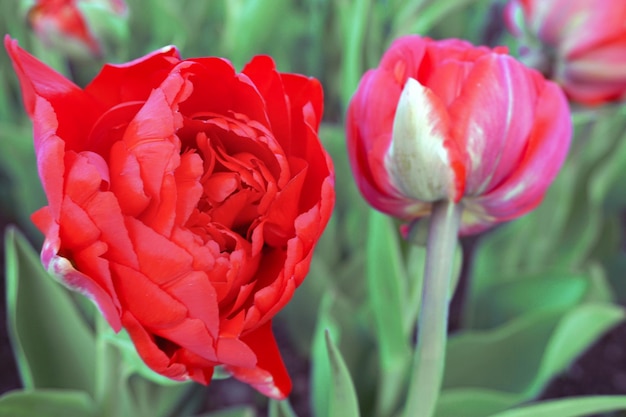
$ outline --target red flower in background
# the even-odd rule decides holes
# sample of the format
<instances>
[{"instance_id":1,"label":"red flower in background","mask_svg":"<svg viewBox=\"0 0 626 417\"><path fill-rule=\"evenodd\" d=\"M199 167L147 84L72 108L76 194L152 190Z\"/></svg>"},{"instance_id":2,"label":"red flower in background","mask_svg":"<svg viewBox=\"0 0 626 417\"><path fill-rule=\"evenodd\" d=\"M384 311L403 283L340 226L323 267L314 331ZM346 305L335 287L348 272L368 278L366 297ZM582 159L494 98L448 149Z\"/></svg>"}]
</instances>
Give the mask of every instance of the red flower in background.
<instances>
[{"instance_id":1,"label":"red flower in background","mask_svg":"<svg viewBox=\"0 0 626 417\"><path fill-rule=\"evenodd\" d=\"M28 13L28 20L33 29L40 39L47 43L59 42L76 44L80 47L85 48L95 55L99 55L101 51L100 43L92 31L86 17L80 7L80 3L96 3L103 10L120 15L126 14L128 8L123 0L37 0Z\"/></svg>"},{"instance_id":2,"label":"red flower in background","mask_svg":"<svg viewBox=\"0 0 626 417\"><path fill-rule=\"evenodd\" d=\"M367 71L350 103L347 118L348 149L352 168L358 185L366 200L376 209L396 217L410 221L429 214L433 203L445 198L462 204L461 233L478 232L496 223L518 217L537 206L565 159L571 138L571 121L566 99L556 84L545 81L539 73L523 66L500 49L492 50L457 40L435 41L417 36L406 36L395 41L384 55L378 68Z\"/></svg>"},{"instance_id":3,"label":"red flower in background","mask_svg":"<svg viewBox=\"0 0 626 417\"><path fill-rule=\"evenodd\" d=\"M222 364L229 373L269 396L281 399L289 393L291 385L272 334L271 319L288 301L308 271L315 245L330 217L334 201L333 167L316 134L322 114L322 87L316 79L277 72L271 57L258 56L238 75L228 61L218 58L180 59L176 48L169 47L127 64L105 66L97 77L83 90L40 62L7 37L4 42L20 80L25 107L33 122L38 169L50 205L33 214L33 219L46 238L41 256L45 266L69 286L92 297L114 330L127 329L141 357L154 371L177 380L192 379L207 385L215 367Z\"/></svg>"},{"instance_id":4,"label":"red flower in background","mask_svg":"<svg viewBox=\"0 0 626 417\"><path fill-rule=\"evenodd\" d=\"M584 104L592 105L610 101L622 100L626 95L626 2L622 0L605 0L600 2L596 0L513 0L508 3L506 11L507 23L513 34L523 39L524 46L521 52L550 78L560 84L571 99Z\"/></svg>"}]
</instances>

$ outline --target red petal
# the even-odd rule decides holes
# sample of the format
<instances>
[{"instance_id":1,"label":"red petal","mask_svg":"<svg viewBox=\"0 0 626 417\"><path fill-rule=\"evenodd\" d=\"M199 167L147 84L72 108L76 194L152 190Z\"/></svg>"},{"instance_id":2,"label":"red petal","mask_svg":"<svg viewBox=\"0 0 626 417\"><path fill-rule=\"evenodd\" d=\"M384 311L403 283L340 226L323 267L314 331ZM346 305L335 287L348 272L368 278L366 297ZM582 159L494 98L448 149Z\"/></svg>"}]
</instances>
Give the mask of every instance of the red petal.
<instances>
[{"instance_id":1,"label":"red petal","mask_svg":"<svg viewBox=\"0 0 626 417\"><path fill-rule=\"evenodd\" d=\"M132 218L128 218L126 224L130 238L133 243L139 262L141 272L153 282L157 285L166 285L187 275L192 269L192 263L193 259L189 253L166 237L158 233L138 220Z\"/></svg>"},{"instance_id":2,"label":"red petal","mask_svg":"<svg viewBox=\"0 0 626 417\"><path fill-rule=\"evenodd\" d=\"M276 399L283 399L288 395L291 390L291 381L283 362L272 332L271 321L269 321L254 331L241 338L241 341L245 343L253 350L257 357L257 362L256 367L252 368L227 366L227 370L236 378L243 382L250 384L261 393L269 397Z\"/></svg>"},{"instance_id":3,"label":"red petal","mask_svg":"<svg viewBox=\"0 0 626 417\"><path fill-rule=\"evenodd\" d=\"M52 118L54 113L49 103L38 97L34 120L37 120L34 124L35 150L37 155L38 170L44 191L47 197L50 209L50 212L54 219L59 219L61 204L63 198L65 178L64 180L65 168L64 155L66 151L65 143L54 132L56 127Z\"/></svg>"},{"instance_id":4,"label":"red petal","mask_svg":"<svg viewBox=\"0 0 626 417\"><path fill-rule=\"evenodd\" d=\"M138 268L138 262L136 254L129 237L126 225L117 200L111 192L96 193L95 195L83 205L83 209L86 211L90 218L97 226L101 233L100 239L108 245L107 259L115 261L131 267Z\"/></svg>"},{"instance_id":5,"label":"red petal","mask_svg":"<svg viewBox=\"0 0 626 417\"><path fill-rule=\"evenodd\" d=\"M122 322L125 328L128 332L139 354L147 365L156 372L167 377L177 380L184 380L188 377L186 366L180 363L173 363L170 359L156 344L154 338L130 312L126 311L122 317Z\"/></svg>"},{"instance_id":6,"label":"red petal","mask_svg":"<svg viewBox=\"0 0 626 417\"><path fill-rule=\"evenodd\" d=\"M167 76L172 68L181 60L178 50L172 46L167 46L138 59L122 64L106 64L99 73L85 89L85 92L93 97L97 97L100 103L109 108L121 103L133 101L146 101L153 89L160 85Z\"/></svg>"},{"instance_id":7,"label":"red petal","mask_svg":"<svg viewBox=\"0 0 626 417\"><path fill-rule=\"evenodd\" d=\"M168 329L183 322L187 316L187 308L154 283L142 273L131 268L111 262L111 269L114 275L114 282L123 308L131 312L143 326L154 332L158 329Z\"/></svg>"},{"instance_id":8,"label":"red petal","mask_svg":"<svg viewBox=\"0 0 626 417\"><path fill-rule=\"evenodd\" d=\"M204 323L197 319L187 318L179 323L169 326L156 329L152 329L155 334L168 340L197 355L202 358L214 363L218 362L218 357L216 351L216 341L209 333Z\"/></svg>"},{"instance_id":9,"label":"red petal","mask_svg":"<svg viewBox=\"0 0 626 417\"><path fill-rule=\"evenodd\" d=\"M257 358L255 354L247 344L236 338L221 337L218 341L217 348L218 359L220 363L222 363L228 366L249 368L253 368L257 363Z\"/></svg>"},{"instance_id":10,"label":"red petal","mask_svg":"<svg viewBox=\"0 0 626 417\"><path fill-rule=\"evenodd\" d=\"M201 156L195 153L186 153L181 156L180 165L175 171L176 191L176 219L175 224L182 225L186 223L202 195L203 189L200 183L200 179L203 173L203 162Z\"/></svg>"},{"instance_id":11,"label":"red petal","mask_svg":"<svg viewBox=\"0 0 626 417\"><path fill-rule=\"evenodd\" d=\"M287 98L280 74L276 70L275 64L272 58L268 56L256 56L245 66L242 72L250 78L264 99L267 113L271 125L271 129L278 142L282 144L287 145L291 142L290 109L288 105Z\"/></svg>"},{"instance_id":12,"label":"red petal","mask_svg":"<svg viewBox=\"0 0 626 417\"><path fill-rule=\"evenodd\" d=\"M193 74L190 78L194 86L194 92L180 107L181 112L190 118L201 117L209 113L220 115L229 116L236 114L245 115L247 119L260 123L268 129L270 124L267 116L263 99L251 80L244 74L236 74L232 65L226 60L219 58L211 57L209 58L196 58L187 60L199 64L189 69ZM211 97L211 100L206 100L206 97Z\"/></svg>"},{"instance_id":13,"label":"red petal","mask_svg":"<svg viewBox=\"0 0 626 417\"><path fill-rule=\"evenodd\" d=\"M89 48L94 55L100 55L100 46L98 42L91 33L81 11L74 1L56 2L46 1L36 3L28 12L29 22L42 39L46 42L48 37L60 34L67 40L75 39L83 43L85 47Z\"/></svg>"},{"instance_id":14,"label":"red petal","mask_svg":"<svg viewBox=\"0 0 626 417\"><path fill-rule=\"evenodd\" d=\"M53 116L45 116L42 120L42 114L36 114L36 108L37 96L49 102L58 121L58 129L56 133L67 143L66 149L84 150L84 142L93 124L104 110L103 105L73 83L19 47L17 41L13 40L7 35L5 39L5 45L21 84L23 100L27 112L33 120L36 130L38 123ZM37 148L37 134L35 142Z\"/></svg>"},{"instance_id":15,"label":"red petal","mask_svg":"<svg viewBox=\"0 0 626 417\"><path fill-rule=\"evenodd\" d=\"M150 198L145 192L139 164L135 155L130 153L124 143L120 141L113 144L110 151L109 159L109 163L111 183L111 190L118 199L121 210L126 216L137 217L147 208L150 203Z\"/></svg>"},{"instance_id":16,"label":"red petal","mask_svg":"<svg viewBox=\"0 0 626 417\"><path fill-rule=\"evenodd\" d=\"M219 330L220 312L217 301L217 296L206 273L202 271L193 271L171 284L167 285L167 291L179 301L187 307L190 318L198 319L203 322L212 337L217 340Z\"/></svg>"}]
</instances>

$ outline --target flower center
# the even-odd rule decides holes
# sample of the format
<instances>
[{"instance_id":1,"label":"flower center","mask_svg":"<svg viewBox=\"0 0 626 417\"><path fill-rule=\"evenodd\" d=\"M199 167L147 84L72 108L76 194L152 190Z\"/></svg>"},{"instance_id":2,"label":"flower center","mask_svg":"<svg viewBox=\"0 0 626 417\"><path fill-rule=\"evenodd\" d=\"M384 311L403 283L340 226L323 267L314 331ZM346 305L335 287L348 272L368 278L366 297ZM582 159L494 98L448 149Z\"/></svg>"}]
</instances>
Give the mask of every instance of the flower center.
<instances>
[{"instance_id":1,"label":"flower center","mask_svg":"<svg viewBox=\"0 0 626 417\"><path fill-rule=\"evenodd\" d=\"M193 147L203 159L203 173L200 180L203 192L186 226L206 241L211 240L219 242L222 250L232 250L235 243L233 232L249 242L253 231L263 218L277 192L277 181L278 167L274 156L263 144L263 137L267 132L260 131L234 118L204 116L197 116L184 125L192 131L178 133L184 145ZM225 239L224 235L231 236Z\"/></svg>"}]
</instances>

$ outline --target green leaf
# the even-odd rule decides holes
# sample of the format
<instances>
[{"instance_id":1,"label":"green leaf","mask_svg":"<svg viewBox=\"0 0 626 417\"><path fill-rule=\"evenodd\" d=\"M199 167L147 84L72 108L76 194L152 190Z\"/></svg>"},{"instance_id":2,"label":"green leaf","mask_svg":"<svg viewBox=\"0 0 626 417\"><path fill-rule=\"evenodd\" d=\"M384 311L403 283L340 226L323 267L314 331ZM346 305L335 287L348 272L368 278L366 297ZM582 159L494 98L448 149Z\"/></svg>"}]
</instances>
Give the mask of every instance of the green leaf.
<instances>
[{"instance_id":1,"label":"green leaf","mask_svg":"<svg viewBox=\"0 0 626 417\"><path fill-rule=\"evenodd\" d=\"M117 333L100 317L98 318L102 322L98 329L98 336L101 340L100 342L116 347L122 359L119 363L123 366L122 377L125 378L132 374L136 374L141 376L147 380L163 386L178 386L182 382L173 380L157 373L147 366L143 360L139 355L135 346L126 330L124 329Z\"/></svg>"},{"instance_id":2,"label":"green leaf","mask_svg":"<svg viewBox=\"0 0 626 417\"><path fill-rule=\"evenodd\" d=\"M533 314L528 314L495 329L487 331L467 331L450 338L448 346L446 369L444 380L444 389L482 389L518 395L518 402L528 400L538 395L548 382L564 369L606 331L624 318L624 311L616 306L605 304L583 304L566 312L558 311L539 311Z\"/></svg>"},{"instance_id":3,"label":"green leaf","mask_svg":"<svg viewBox=\"0 0 626 417\"><path fill-rule=\"evenodd\" d=\"M357 395L348 369L339 351L333 341L328 330L325 330L325 336L328 358L330 363L331 373L331 386L328 410L328 417L360 417Z\"/></svg>"},{"instance_id":4,"label":"green leaf","mask_svg":"<svg viewBox=\"0 0 626 417\"><path fill-rule=\"evenodd\" d=\"M619 209L626 203L624 196L622 192L621 181L626 173L626 135L619 137L613 150L609 157L605 159L601 165L596 170L595 175L591 179L589 187L589 196L594 201L602 203L607 202L611 207ZM621 121L625 115L620 115Z\"/></svg>"},{"instance_id":5,"label":"green leaf","mask_svg":"<svg viewBox=\"0 0 626 417\"><path fill-rule=\"evenodd\" d=\"M33 143L31 126L21 126L0 122L0 215L9 221L17 223L29 236L41 236L30 220L29 215L47 203L36 169L36 160ZM3 90L6 96L7 90Z\"/></svg>"},{"instance_id":6,"label":"green leaf","mask_svg":"<svg viewBox=\"0 0 626 417\"><path fill-rule=\"evenodd\" d=\"M615 292L607 278L607 273L604 267L592 261L588 266L587 276L588 275L587 281L589 285L584 297L584 301L590 303L613 303L615 300Z\"/></svg>"},{"instance_id":7,"label":"green leaf","mask_svg":"<svg viewBox=\"0 0 626 417\"><path fill-rule=\"evenodd\" d=\"M459 0L449 1L451 0L425 1L419 1L407 2L405 7L396 17L394 24L396 31L395 36L403 35L411 33L417 33L421 34L428 33L439 22L440 22L453 12L464 7L477 0ZM410 3L416 4L416 6Z\"/></svg>"},{"instance_id":8,"label":"green leaf","mask_svg":"<svg viewBox=\"0 0 626 417\"><path fill-rule=\"evenodd\" d=\"M559 310L563 311L574 306L583 300L586 291L589 286L585 276L574 274L558 274L554 274L531 277L520 277L510 282L495 283L484 291L476 300L475 315L472 327L480 329L496 327L525 314L542 310Z\"/></svg>"},{"instance_id":9,"label":"green leaf","mask_svg":"<svg viewBox=\"0 0 626 417\"><path fill-rule=\"evenodd\" d=\"M0 397L0 417L33 417L37 416L54 417L94 417L97 415L95 406L87 393L81 391L59 390L38 390L34 391L15 391L9 392Z\"/></svg>"},{"instance_id":10,"label":"green leaf","mask_svg":"<svg viewBox=\"0 0 626 417\"><path fill-rule=\"evenodd\" d=\"M271 44L270 39L280 25L282 17L290 10L291 6L287 0L229 0L226 4L226 17L223 33L221 37L224 43L224 50L236 66L240 67L254 55ZM289 39L283 38L283 46L287 46ZM245 26L246 30L240 30Z\"/></svg>"},{"instance_id":11,"label":"green leaf","mask_svg":"<svg viewBox=\"0 0 626 417\"><path fill-rule=\"evenodd\" d=\"M122 417L127 415L156 417L189 416L197 411L205 400L206 390L204 386L188 382L181 382L177 385L170 385L164 386L146 379L134 373L121 385L122 389L119 390L117 396L113 396L111 401L115 403L118 407L116 415ZM118 406L125 401L125 409Z\"/></svg>"},{"instance_id":12,"label":"green leaf","mask_svg":"<svg viewBox=\"0 0 626 417\"><path fill-rule=\"evenodd\" d=\"M325 336L325 332L330 331L339 339L339 328L330 315L330 310L333 299L333 295L327 292L327 295L322 299L318 314L318 320L312 345L311 384L312 405L315 417L328 417L330 391L328 382L331 377L331 370L326 347Z\"/></svg>"},{"instance_id":13,"label":"green leaf","mask_svg":"<svg viewBox=\"0 0 626 417\"><path fill-rule=\"evenodd\" d=\"M511 394L501 392L481 389L452 389L443 391L440 395L436 410L435 417L483 417L510 408L519 402L519 395Z\"/></svg>"},{"instance_id":14,"label":"green leaf","mask_svg":"<svg viewBox=\"0 0 626 417\"><path fill-rule=\"evenodd\" d=\"M335 11L339 17L340 22L340 26L343 30L343 53L341 69L341 81L340 85L341 93L341 103L343 108L347 108L348 104L358 85L364 71L362 60L365 47L364 43L365 35L368 30L368 16L370 4L367 0L354 0L349 2L332 2L337 7Z\"/></svg>"},{"instance_id":15,"label":"green leaf","mask_svg":"<svg viewBox=\"0 0 626 417\"><path fill-rule=\"evenodd\" d=\"M538 394L549 380L567 368L569 364L586 350L608 330L624 320L625 316L624 309L614 305L604 304L587 304L574 309L564 316L552 336L544 354L542 364L535 381L535 386L528 391L530 395Z\"/></svg>"},{"instance_id":16,"label":"green leaf","mask_svg":"<svg viewBox=\"0 0 626 417\"><path fill-rule=\"evenodd\" d=\"M449 338L443 388L479 388L512 393L523 393L532 382L540 365L543 352L562 315L562 312L544 312L524 317L490 331L467 331Z\"/></svg>"},{"instance_id":17,"label":"green leaf","mask_svg":"<svg viewBox=\"0 0 626 417\"><path fill-rule=\"evenodd\" d=\"M580 417L600 413L621 410L626 410L626 396L595 396L593 397L570 398L558 400L542 402L495 414L488 417Z\"/></svg>"},{"instance_id":18,"label":"green leaf","mask_svg":"<svg viewBox=\"0 0 626 417\"><path fill-rule=\"evenodd\" d=\"M406 309L407 279L399 244L398 239L398 231L389 217L374 210L370 210L369 233L366 249L366 276L368 284L368 294L370 306L374 318L381 357L382 367L392 367L397 364L404 366L410 358L411 351L407 334L403 331L404 313Z\"/></svg>"},{"instance_id":19,"label":"green leaf","mask_svg":"<svg viewBox=\"0 0 626 417\"><path fill-rule=\"evenodd\" d=\"M103 416L111 416L140 415L138 410L142 405L143 399L138 397L136 391L134 394L129 384L128 376L124 371L126 366L122 358L122 354L117 347L107 342L105 338L103 329L109 325L103 317L99 316L96 321L96 326L98 337L96 341L96 376L94 394L94 400Z\"/></svg>"},{"instance_id":20,"label":"green leaf","mask_svg":"<svg viewBox=\"0 0 626 417\"><path fill-rule=\"evenodd\" d=\"M269 405L269 417L297 417L288 400L277 401L270 398Z\"/></svg>"},{"instance_id":21,"label":"green leaf","mask_svg":"<svg viewBox=\"0 0 626 417\"><path fill-rule=\"evenodd\" d=\"M28 389L39 388L59 388L84 390L93 394L94 384L95 348L93 331L88 327L66 289L53 280L43 269L37 256L23 236L15 228L8 228L5 236L7 271L7 300L9 333L24 386Z\"/></svg>"}]
</instances>

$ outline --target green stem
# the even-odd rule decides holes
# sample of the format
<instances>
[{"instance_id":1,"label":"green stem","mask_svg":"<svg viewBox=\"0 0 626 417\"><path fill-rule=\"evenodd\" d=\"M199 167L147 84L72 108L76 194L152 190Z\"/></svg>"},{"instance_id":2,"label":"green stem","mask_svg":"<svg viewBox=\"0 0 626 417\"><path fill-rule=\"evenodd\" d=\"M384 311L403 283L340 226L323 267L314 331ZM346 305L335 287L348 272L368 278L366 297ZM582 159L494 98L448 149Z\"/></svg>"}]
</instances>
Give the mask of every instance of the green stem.
<instances>
[{"instance_id":1,"label":"green stem","mask_svg":"<svg viewBox=\"0 0 626 417\"><path fill-rule=\"evenodd\" d=\"M417 331L418 337L404 417L429 417L433 416L441 386L444 368L446 343L447 339L448 309L450 298L450 287L456 243L459 230L461 207L450 201L442 201L434 204L430 221L422 299Z\"/></svg>"}]
</instances>

